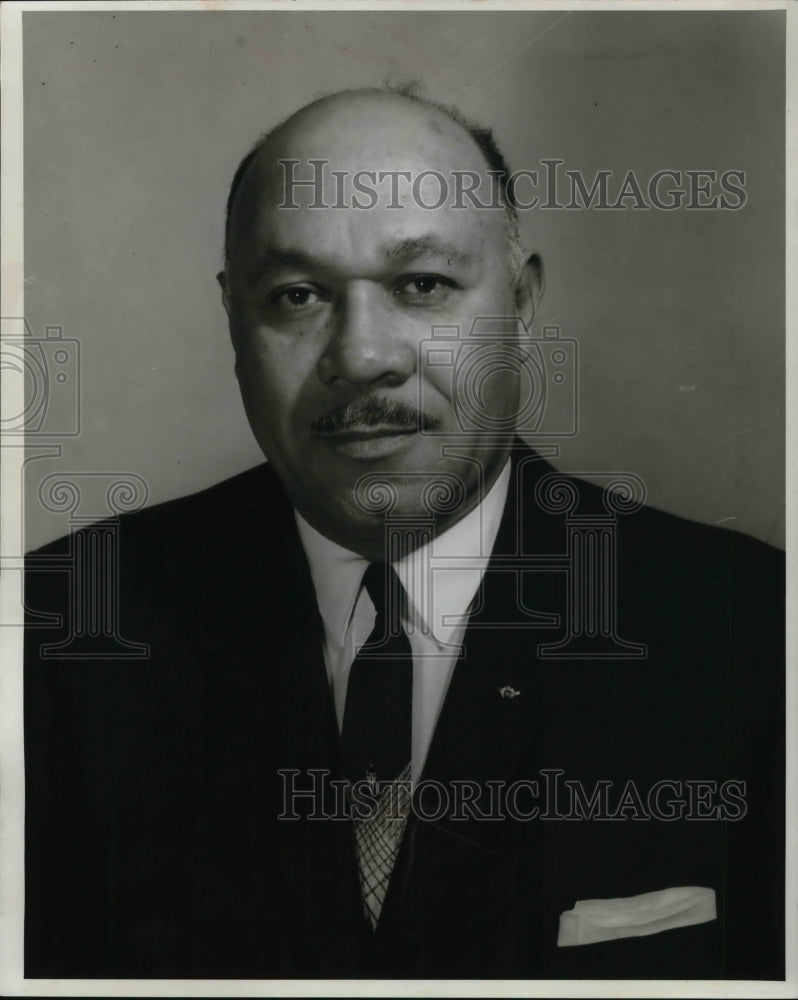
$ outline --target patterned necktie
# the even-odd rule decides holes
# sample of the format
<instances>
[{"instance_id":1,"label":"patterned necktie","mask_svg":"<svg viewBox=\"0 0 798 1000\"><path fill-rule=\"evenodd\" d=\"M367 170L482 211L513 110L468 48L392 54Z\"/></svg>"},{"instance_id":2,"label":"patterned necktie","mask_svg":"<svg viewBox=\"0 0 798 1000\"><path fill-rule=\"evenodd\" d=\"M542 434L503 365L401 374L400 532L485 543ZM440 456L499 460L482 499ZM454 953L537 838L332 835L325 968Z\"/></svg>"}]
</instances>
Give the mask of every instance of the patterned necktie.
<instances>
[{"instance_id":1,"label":"patterned necktie","mask_svg":"<svg viewBox=\"0 0 798 1000\"><path fill-rule=\"evenodd\" d=\"M376 927L407 819L410 781L413 664L410 643L401 625L401 615L406 595L393 568L386 564L371 563L364 574L363 584L376 610L375 627L353 662L348 680L342 731L344 770L351 783L366 782L372 794L368 799L368 808L354 818L355 836L364 906L372 927Z\"/></svg>"}]
</instances>

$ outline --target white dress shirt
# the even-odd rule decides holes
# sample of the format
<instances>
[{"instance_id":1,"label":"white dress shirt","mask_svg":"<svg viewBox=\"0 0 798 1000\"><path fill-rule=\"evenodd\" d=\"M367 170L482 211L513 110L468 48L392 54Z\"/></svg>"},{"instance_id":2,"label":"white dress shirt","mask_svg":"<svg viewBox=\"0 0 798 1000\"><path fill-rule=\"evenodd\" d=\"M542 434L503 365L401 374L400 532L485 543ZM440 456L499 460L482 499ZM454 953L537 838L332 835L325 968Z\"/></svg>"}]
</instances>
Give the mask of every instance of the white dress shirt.
<instances>
[{"instance_id":1,"label":"white dress shirt","mask_svg":"<svg viewBox=\"0 0 798 1000\"><path fill-rule=\"evenodd\" d=\"M419 779L467 625L468 613L493 549L508 490L510 467L509 460L483 501L467 515L429 543L393 565L409 599L407 616L403 621L413 655L412 755L411 776L413 783ZM325 630L324 659L333 693L339 730L342 726L349 672L358 650L367 640L377 617L372 602L361 585L368 562L361 556L342 547L322 535L295 511L299 533L308 561Z\"/></svg>"}]
</instances>

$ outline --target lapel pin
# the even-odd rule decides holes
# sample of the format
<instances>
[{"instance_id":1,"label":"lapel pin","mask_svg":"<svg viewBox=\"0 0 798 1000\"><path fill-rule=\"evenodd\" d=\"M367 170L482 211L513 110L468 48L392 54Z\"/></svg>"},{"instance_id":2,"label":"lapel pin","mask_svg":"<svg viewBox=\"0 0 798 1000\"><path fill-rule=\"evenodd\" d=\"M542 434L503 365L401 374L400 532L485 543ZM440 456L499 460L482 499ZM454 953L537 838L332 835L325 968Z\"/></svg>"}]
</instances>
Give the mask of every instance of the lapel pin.
<instances>
[{"instance_id":1,"label":"lapel pin","mask_svg":"<svg viewBox=\"0 0 798 1000\"><path fill-rule=\"evenodd\" d=\"M514 698L520 695L520 691L508 685L504 685L498 689L500 696L505 699L509 699Z\"/></svg>"}]
</instances>

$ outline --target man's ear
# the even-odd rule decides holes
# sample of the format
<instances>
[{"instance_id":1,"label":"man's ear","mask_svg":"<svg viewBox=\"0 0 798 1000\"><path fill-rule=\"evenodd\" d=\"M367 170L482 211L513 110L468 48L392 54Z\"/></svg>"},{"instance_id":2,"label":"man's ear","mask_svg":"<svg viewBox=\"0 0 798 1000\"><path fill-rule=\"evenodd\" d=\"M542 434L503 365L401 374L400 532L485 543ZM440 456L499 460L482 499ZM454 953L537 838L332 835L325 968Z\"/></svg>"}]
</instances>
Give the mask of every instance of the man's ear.
<instances>
[{"instance_id":1,"label":"man's ear","mask_svg":"<svg viewBox=\"0 0 798 1000\"><path fill-rule=\"evenodd\" d=\"M544 271L542 259L539 254L533 253L527 259L517 280L515 293L517 313L530 329L544 290Z\"/></svg>"},{"instance_id":2,"label":"man's ear","mask_svg":"<svg viewBox=\"0 0 798 1000\"><path fill-rule=\"evenodd\" d=\"M222 291L222 300L224 308L229 317L230 312L229 303L229 297L226 271L221 271L217 274L216 279Z\"/></svg>"}]
</instances>

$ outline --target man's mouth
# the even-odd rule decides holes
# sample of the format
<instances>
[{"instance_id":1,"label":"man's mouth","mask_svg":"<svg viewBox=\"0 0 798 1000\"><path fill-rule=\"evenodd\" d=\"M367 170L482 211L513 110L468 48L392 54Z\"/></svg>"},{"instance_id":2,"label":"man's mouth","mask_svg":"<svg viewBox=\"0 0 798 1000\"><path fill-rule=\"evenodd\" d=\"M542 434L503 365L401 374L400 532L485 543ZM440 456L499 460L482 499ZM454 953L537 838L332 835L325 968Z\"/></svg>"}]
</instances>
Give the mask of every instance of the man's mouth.
<instances>
[{"instance_id":1,"label":"man's mouth","mask_svg":"<svg viewBox=\"0 0 798 1000\"><path fill-rule=\"evenodd\" d=\"M418 431L416 426L379 424L375 426L356 426L329 432L318 433L318 437L331 445L337 451L351 458L363 461L380 459L407 447Z\"/></svg>"},{"instance_id":2,"label":"man's mouth","mask_svg":"<svg viewBox=\"0 0 798 1000\"><path fill-rule=\"evenodd\" d=\"M437 425L437 421L408 402L374 395L359 398L336 408L315 420L310 426L311 431L320 440L348 458L363 461L377 460L407 449L420 433L431 430Z\"/></svg>"}]
</instances>

